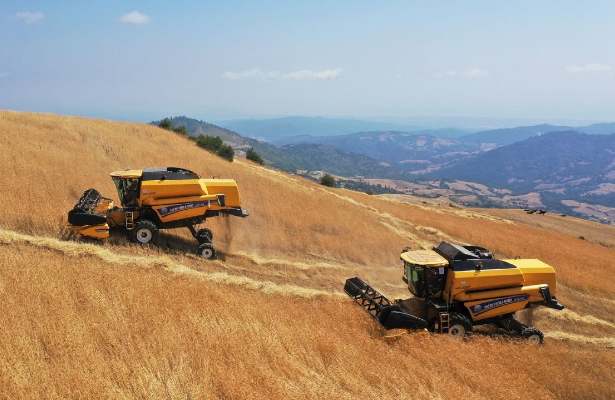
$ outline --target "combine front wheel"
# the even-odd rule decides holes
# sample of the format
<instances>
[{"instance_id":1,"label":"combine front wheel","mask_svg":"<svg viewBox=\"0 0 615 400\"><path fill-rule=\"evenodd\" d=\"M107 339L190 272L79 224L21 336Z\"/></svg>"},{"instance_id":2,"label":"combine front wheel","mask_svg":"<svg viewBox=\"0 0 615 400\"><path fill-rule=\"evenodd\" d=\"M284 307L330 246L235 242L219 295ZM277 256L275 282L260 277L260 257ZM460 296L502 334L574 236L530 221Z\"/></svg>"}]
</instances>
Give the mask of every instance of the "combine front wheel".
<instances>
[{"instance_id":1,"label":"combine front wheel","mask_svg":"<svg viewBox=\"0 0 615 400\"><path fill-rule=\"evenodd\" d=\"M154 223L148 220L140 220L135 223L134 228L129 231L129 238L133 241L137 243L145 245L153 242L155 243L157 239L158 233L158 229Z\"/></svg>"},{"instance_id":2,"label":"combine front wheel","mask_svg":"<svg viewBox=\"0 0 615 400\"><path fill-rule=\"evenodd\" d=\"M464 315L460 313L452 312L454 313L450 313L450 323L448 331L448 334L452 336L462 338L468 333L472 331L472 325L469 319Z\"/></svg>"}]
</instances>

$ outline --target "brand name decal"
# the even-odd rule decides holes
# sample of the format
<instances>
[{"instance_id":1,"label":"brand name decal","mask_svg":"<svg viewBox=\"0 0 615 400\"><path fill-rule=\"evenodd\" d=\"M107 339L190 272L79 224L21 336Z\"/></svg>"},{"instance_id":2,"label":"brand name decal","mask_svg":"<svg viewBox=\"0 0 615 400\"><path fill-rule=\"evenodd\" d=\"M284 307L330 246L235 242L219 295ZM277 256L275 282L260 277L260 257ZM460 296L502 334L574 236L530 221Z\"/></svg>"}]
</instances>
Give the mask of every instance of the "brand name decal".
<instances>
[{"instance_id":1,"label":"brand name decal","mask_svg":"<svg viewBox=\"0 0 615 400\"><path fill-rule=\"evenodd\" d=\"M206 207L209 206L209 201L202 201L198 202L194 202L174 205L172 205L163 207L158 210L161 216L166 216L175 213L196 208Z\"/></svg>"},{"instance_id":2,"label":"brand name decal","mask_svg":"<svg viewBox=\"0 0 615 400\"><path fill-rule=\"evenodd\" d=\"M519 295L493 300L475 305L470 307L472 314L477 315L491 310L496 308L515 303L520 302L527 301L530 295Z\"/></svg>"}]
</instances>

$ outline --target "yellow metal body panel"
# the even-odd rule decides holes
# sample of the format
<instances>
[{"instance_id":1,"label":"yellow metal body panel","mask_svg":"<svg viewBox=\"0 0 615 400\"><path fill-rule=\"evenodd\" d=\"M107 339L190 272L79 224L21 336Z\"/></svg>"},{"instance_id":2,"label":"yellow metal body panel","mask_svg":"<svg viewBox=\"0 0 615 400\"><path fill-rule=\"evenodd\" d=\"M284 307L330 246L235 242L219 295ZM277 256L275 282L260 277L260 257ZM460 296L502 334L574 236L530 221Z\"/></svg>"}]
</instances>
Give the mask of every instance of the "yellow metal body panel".
<instances>
[{"instance_id":1,"label":"yellow metal body panel","mask_svg":"<svg viewBox=\"0 0 615 400\"><path fill-rule=\"evenodd\" d=\"M445 267L449 265L448 261L433 250L413 250L411 251L403 252L400 256L402 260L411 264L423 266L428 267Z\"/></svg>"},{"instance_id":2,"label":"yellow metal body panel","mask_svg":"<svg viewBox=\"0 0 615 400\"><path fill-rule=\"evenodd\" d=\"M480 320L519 311L534 303L542 303L544 299L539 289L543 287L548 287L551 294L555 295L556 283L555 269L549 265L537 259L515 259L511 260L502 260L515 266L516 268L475 270L467 271L449 271L444 293L449 302L463 302L474 320Z\"/></svg>"},{"instance_id":3,"label":"yellow metal body panel","mask_svg":"<svg viewBox=\"0 0 615 400\"><path fill-rule=\"evenodd\" d=\"M140 200L141 205L146 206L146 205L153 206L161 204L170 204L168 199L174 199L170 202L184 202L193 200L186 200L186 198L198 197L207 194L206 190L201 184L199 179L187 179L185 180L158 180L144 181L141 183Z\"/></svg>"},{"instance_id":4,"label":"yellow metal body panel","mask_svg":"<svg viewBox=\"0 0 615 400\"><path fill-rule=\"evenodd\" d=\"M551 266L537 259L509 259L504 261L514 265L521 271L524 281L524 285L533 285L548 284L551 295L556 296L556 278L555 269Z\"/></svg>"},{"instance_id":5,"label":"yellow metal body panel","mask_svg":"<svg viewBox=\"0 0 615 400\"><path fill-rule=\"evenodd\" d=\"M236 181L231 179L187 179L185 180L164 180L144 181L141 183L140 200L141 205L147 205L152 206L185 202L213 200L217 200L219 195L224 195L226 207L240 207L240 202L239 193Z\"/></svg>"},{"instance_id":6,"label":"yellow metal body panel","mask_svg":"<svg viewBox=\"0 0 615 400\"><path fill-rule=\"evenodd\" d=\"M445 288L445 293L448 292L453 300L457 300L464 297L468 292L492 289L516 287L520 287L524 285L524 278L522 272L517 268L510 268L506 269L493 269L462 271L449 271L449 276L450 282L447 278L447 288Z\"/></svg>"},{"instance_id":7,"label":"yellow metal body panel","mask_svg":"<svg viewBox=\"0 0 615 400\"><path fill-rule=\"evenodd\" d=\"M226 207L240 207L241 205L239 193L237 184L235 180L231 179L200 179L201 185L205 187L206 193L211 194L223 194L225 197L225 203Z\"/></svg>"},{"instance_id":8,"label":"yellow metal body panel","mask_svg":"<svg viewBox=\"0 0 615 400\"><path fill-rule=\"evenodd\" d=\"M192 218L203 216L207 210L217 210L234 207L240 207L240 198L236 181L231 179L186 179L182 180L150 180L142 182L139 201L141 206L151 206L156 212L163 223L167 223ZM224 198L224 205L220 203L222 194Z\"/></svg>"},{"instance_id":9,"label":"yellow metal body panel","mask_svg":"<svg viewBox=\"0 0 615 400\"><path fill-rule=\"evenodd\" d=\"M109 238L109 227L107 223L103 224L95 225L77 226L73 227L76 233L82 236L97 239L105 239Z\"/></svg>"}]
</instances>

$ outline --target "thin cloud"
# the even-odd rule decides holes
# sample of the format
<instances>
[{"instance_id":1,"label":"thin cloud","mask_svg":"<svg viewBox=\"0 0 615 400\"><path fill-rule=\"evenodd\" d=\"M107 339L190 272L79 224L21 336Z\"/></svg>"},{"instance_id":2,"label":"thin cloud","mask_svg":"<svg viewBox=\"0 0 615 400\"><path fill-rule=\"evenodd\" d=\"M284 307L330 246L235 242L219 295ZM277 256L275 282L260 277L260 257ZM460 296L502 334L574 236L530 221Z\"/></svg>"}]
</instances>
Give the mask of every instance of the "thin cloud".
<instances>
[{"instance_id":1,"label":"thin cloud","mask_svg":"<svg viewBox=\"0 0 615 400\"><path fill-rule=\"evenodd\" d=\"M472 67L461 70L450 70L438 72L433 75L437 78L451 78L474 79L478 79L483 78L489 76L489 71L481 68L476 67Z\"/></svg>"},{"instance_id":2,"label":"thin cloud","mask_svg":"<svg viewBox=\"0 0 615 400\"><path fill-rule=\"evenodd\" d=\"M319 71L305 70L300 70L288 73L283 75L283 79L298 80L333 80L338 78L342 72L342 69L336 68L338 69L328 69Z\"/></svg>"},{"instance_id":3,"label":"thin cloud","mask_svg":"<svg viewBox=\"0 0 615 400\"><path fill-rule=\"evenodd\" d=\"M229 80L244 80L248 79L265 80L295 80L299 81L308 80L333 80L338 78L342 74L342 69L338 68L334 69L328 69L316 71L305 69L283 73L279 71L264 71L258 68L254 68L236 72L230 71L224 72L222 75L223 78Z\"/></svg>"},{"instance_id":4,"label":"thin cloud","mask_svg":"<svg viewBox=\"0 0 615 400\"><path fill-rule=\"evenodd\" d=\"M272 71L266 72L261 70L257 68L245 70L244 71L234 72L228 71L223 73L222 76L224 79L233 80L256 79L277 79L282 75L277 71Z\"/></svg>"},{"instance_id":5,"label":"thin cloud","mask_svg":"<svg viewBox=\"0 0 615 400\"><path fill-rule=\"evenodd\" d=\"M147 15L135 10L123 15L118 20L123 23L137 25L141 25L146 24L150 21L150 17Z\"/></svg>"},{"instance_id":6,"label":"thin cloud","mask_svg":"<svg viewBox=\"0 0 615 400\"><path fill-rule=\"evenodd\" d=\"M15 17L26 24L34 24L39 22L45 18L45 14L41 12L35 11L37 12L27 11L16 12Z\"/></svg>"},{"instance_id":7,"label":"thin cloud","mask_svg":"<svg viewBox=\"0 0 615 400\"><path fill-rule=\"evenodd\" d=\"M613 70L612 66L606 64L594 63L588 63L590 64L576 65L570 65L565 67L565 70L570 73L602 73L609 72Z\"/></svg>"}]
</instances>

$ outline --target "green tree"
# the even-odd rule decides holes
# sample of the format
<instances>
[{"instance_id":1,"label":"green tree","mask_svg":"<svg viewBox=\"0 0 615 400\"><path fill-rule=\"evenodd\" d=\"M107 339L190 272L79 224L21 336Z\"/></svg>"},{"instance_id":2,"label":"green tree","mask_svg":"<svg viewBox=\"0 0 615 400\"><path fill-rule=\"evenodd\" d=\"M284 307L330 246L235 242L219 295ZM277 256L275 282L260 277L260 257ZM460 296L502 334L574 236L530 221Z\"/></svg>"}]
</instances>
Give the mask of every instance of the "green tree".
<instances>
[{"instance_id":1,"label":"green tree","mask_svg":"<svg viewBox=\"0 0 615 400\"><path fill-rule=\"evenodd\" d=\"M232 147L230 145L222 144L222 146L217 150L216 154L225 159L231 162L233 161L234 157L234 151Z\"/></svg>"},{"instance_id":2,"label":"green tree","mask_svg":"<svg viewBox=\"0 0 615 400\"><path fill-rule=\"evenodd\" d=\"M187 136L188 134L187 130L185 126L179 126L172 129L174 132L183 136Z\"/></svg>"},{"instance_id":3,"label":"green tree","mask_svg":"<svg viewBox=\"0 0 615 400\"><path fill-rule=\"evenodd\" d=\"M321 177L320 182L322 185L330 187L336 187L336 181L334 177L328 174L325 174L325 175Z\"/></svg>"},{"instance_id":4,"label":"green tree","mask_svg":"<svg viewBox=\"0 0 615 400\"><path fill-rule=\"evenodd\" d=\"M163 129L170 130L172 127L172 122L169 118L165 118L159 122L158 125L159 127Z\"/></svg>"},{"instance_id":5,"label":"green tree","mask_svg":"<svg viewBox=\"0 0 615 400\"><path fill-rule=\"evenodd\" d=\"M251 148L247 150L246 154L246 158L258 164L263 165L264 163L264 161L260 155L252 148Z\"/></svg>"},{"instance_id":6,"label":"green tree","mask_svg":"<svg viewBox=\"0 0 615 400\"><path fill-rule=\"evenodd\" d=\"M215 153L220 149L223 144L223 142L221 138L217 136L216 137L205 135L201 135L195 140L198 146Z\"/></svg>"},{"instance_id":7,"label":"green tree","mask_svg":"<svg viewBox=\"0 0 615 400\"><path fill-rule=\"evenodd\" d=\"M219 156L229 161L233 161L234 157L234 152L233 148L229 145L224 144L223 140L218 136L199 135L196 139L196 142L198 146L218 155Z\"/></svg>"}]
</instances>

